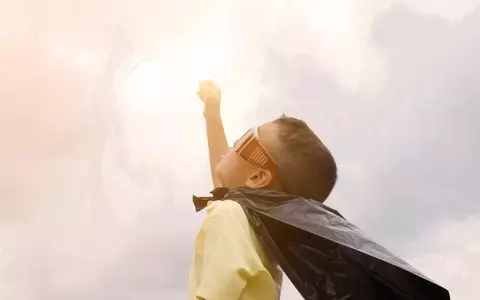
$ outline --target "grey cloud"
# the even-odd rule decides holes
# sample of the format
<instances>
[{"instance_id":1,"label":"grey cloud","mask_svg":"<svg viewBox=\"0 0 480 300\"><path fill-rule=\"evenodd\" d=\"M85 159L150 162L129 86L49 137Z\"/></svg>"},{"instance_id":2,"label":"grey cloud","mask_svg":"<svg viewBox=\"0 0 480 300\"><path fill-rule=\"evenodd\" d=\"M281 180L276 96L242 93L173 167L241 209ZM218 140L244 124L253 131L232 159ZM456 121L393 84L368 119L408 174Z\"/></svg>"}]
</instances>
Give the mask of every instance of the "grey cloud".
<instances>
[{"instance_id":1,"label":"grey cloud","mask_svg":"<svg viewBox=\"0 0 480 300\"><path fill-rule=\"evenodd\" d=\"M438 17L428 17L398 5L376 18L368 44L387 56L388 76L376 93L363 93L342 87L323 62L315 57L315 49L298 54L277 40L282 33L269 35L266 24L257 31L250 23L244 33L251 46L242 49L255 56L255 63L266 59L256 114L241 116L244 123L265 121L283 112L306 119L331 148L340 165L340 178L338 186L329 203L394 251L411 256L416 253L438 247L436 242L420 242L445 218L459 219L479 211L474 189L479 167L476 157L479 149L478 136L479 91L476 84L480 71L475 55L480 52L480 10L451 25ZM206 192L210 183L205 145L177 150L191 162L174 176L157 165L144 169L142 178L132 183L125 169L115 165L114 147L107 143L104 161L106 202L98 203L98 199L83 199L79 194L79 183L86 173L85 154L91 131L81 129L97 126L86 104L77 104L75 111L61 105L45 114L56 117L68 111L58 123L51 121L47 125L57 128L71 117L76 121L88 120L95 124L81 124L66 131L75 133L76 143L72 144L58 131L47 141L67 146L55 155L25 159L26 155L14 147L2 154L13 161L1 172L0 182L9 187L7 196L2 186L2 199L39 201L47 212L29 228L11 231L23 237L14 237L6 226L1 229L2 247L0 281L8 285L12 294L0 284L0 296L11 295L13 300L100 299L185 299L193 241L203 216L192 212L189 201L192 192ZM181 32L193 24L177 25L194 16L187 14L178 19L162 18L161 26L151 27L162 5L153 9L145 2L137 7L132 6L133 14L149 13L142 22L133 22L132 31L152 28L134 42L141 44L149 37L170 35L165 28L176 27ZM88 203L117 211L121 218L92 223L82 206ZM32 128L24 130L26 140L42 129ZM290 285L284 295L284 299L297 299ZM315 40L315 33L307 32L297 40ZM52 146L34 138L48 155ZM251 9L238 4L242 15L252 13ZM20 296L27 286L32 295ZM100 35L90 28L89 32L101 41ZM245 67L243 76L256 69ZM184 1L174 10L183 11ZM81 102L81 95L68 103ZM181 176L188 177L188 182L180 181ZM33 124L42 124L39 116ZM271 43L266 54L261 51ZM252 44L262 41L258 49ZM12 144L19 141L9 137ZM39 145L32 142L31 149Z\"/></svg>"},{"instance_id":2,"label":"grey cloud","mask_svg":"<svg viewBox=\"0 0 480 300\"><path fill-rule=\"evenodd\" d=\"M390 13L379 20L375 27L375 37L380 46L389 54L391 75L381 96L390 108L379 119L392 130L385 130L381 136L385 142L391 137L383 155L376 152L375 157L384 159L376 162L376 172L379 180L377 213L391 208L396 214L372 224L372 228L389 225L393 228L392 237L404 234L406 238L413 238L420 228L429 229L444 218L460 219L480 211L480 206L474 199L480 164L474 158L480 147L480 140L477 133L480 127L477 116L480 111L480 92L475 81L480 75L480 63L475 58L480 49L480 9L454 24L449 25L437 18L412 13L403 7L395 6ZM405 222L405 215L410 221Z\"/></svg>"},{"instance_id":3,"label":"grey cloud","mask_svg":"<svg viewBox=\"0 0 480 300\"><path fill-rule=\"evenodd\" d=\"M368 232L401 253L415 249L404 249L401 241L419 238L445 218L460 218L479 211L479 205L475 198L475 187L480 166L475 158L480 146L477 115L480 111L479 102L480 95L476 80L480 75L480 65L475 55L480 52L480 10L475 11L456 23L450 24L438 17L416 13L404 6L395 5L387 12L378 16L374 24L370 41L388 58L388 76L381 90L374 95L364 95L341 88L329 72L316 62L313 56L303 55L290 60L273 49L264 74L264 83L276 91L261 100L258 109L258 119L268 116L266 111L282 111L306 119L332 149L340 165L340 179L330 203L338 207Z\"/></svg>"},{"instance_id":4,"label":"grey cloud","mask_svg":"<svg viewBox=\"0 0 480 300\"><path fill-rule=\"evenodd\" d=\"M437 16L429 16L414 12L405 6L395 5L375 19L369 42L387 57L388 74L380 90L373 94L352 91L340 87L331 73L315 60L313 55L303 55L292 58L273 49L263 77L266 91L258 106L257 119L272 118L281 111L305 119L330 147L339 163L339 181L336 189L328 203L336 208L378 241L412 262L433 278L452 288L452 298L472 299L477 263L475 259L467 263L462 257L472 257L474 252L446 250L451 248L469 249L475 245L475 241L445 242L445 234L465 236L465 230L439 234L438 230L447 222L463 223L466 218L478 216L480 209L476 194L476 188L480 166L476 158L480 145L478 116L480 109L478 82L480 66L476 56L480 51L480 8L451 24ZM455 270L471 277L455 280L450 274ZM440 270L433 262L447 265L449 271ZM465 222L465 226L478 226L473 222Z\"/></svg>"}]
</instances>

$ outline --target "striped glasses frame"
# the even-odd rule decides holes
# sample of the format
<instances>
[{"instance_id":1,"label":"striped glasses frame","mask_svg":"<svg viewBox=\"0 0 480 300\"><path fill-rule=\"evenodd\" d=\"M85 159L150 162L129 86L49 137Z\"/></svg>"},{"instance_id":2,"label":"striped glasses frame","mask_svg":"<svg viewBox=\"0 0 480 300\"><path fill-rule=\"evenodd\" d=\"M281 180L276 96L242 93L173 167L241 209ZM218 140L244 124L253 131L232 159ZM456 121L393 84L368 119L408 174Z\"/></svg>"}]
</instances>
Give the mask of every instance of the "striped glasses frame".
<instances>
[{"instance_id":1,"label":"striped glasses frame","mask_svg":"<svg viewBox=\"0 0 480 300\"><path fill-rule=\"evenodd\" d=\"M259 167L270 171L276 173L277 169L276 163L263 144L260 139L258 132L258 128L257 126L250 129L235 143L234 150L237 153L243 158L253 164Z\"/></svg>"}]
</instances>

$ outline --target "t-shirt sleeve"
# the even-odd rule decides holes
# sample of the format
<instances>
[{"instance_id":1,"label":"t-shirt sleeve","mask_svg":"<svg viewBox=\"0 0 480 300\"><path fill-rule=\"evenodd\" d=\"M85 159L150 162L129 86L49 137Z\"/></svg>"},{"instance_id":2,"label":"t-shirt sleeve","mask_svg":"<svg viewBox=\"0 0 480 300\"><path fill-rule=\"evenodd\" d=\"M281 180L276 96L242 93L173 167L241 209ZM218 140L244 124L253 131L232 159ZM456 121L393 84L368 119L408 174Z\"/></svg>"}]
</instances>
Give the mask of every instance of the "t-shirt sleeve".
<instances>
[{"instance_id":1,"label":"t-shirt sleeve","mask_svg":"<svg viewBox=\"0 0 480 300\"><path fill-rule=\"evenodd\" d=\"M197 292L197 297L201 299L212 300L238 300L250 277L255 276L260 270L261 261L255 250L250 234L248 221L241 207L238 203L231 201L223 201L221 202L215 202L207 209L207 216L202 227L203 241L203 261L200 280Z\"/></svg>"}]
</instances>

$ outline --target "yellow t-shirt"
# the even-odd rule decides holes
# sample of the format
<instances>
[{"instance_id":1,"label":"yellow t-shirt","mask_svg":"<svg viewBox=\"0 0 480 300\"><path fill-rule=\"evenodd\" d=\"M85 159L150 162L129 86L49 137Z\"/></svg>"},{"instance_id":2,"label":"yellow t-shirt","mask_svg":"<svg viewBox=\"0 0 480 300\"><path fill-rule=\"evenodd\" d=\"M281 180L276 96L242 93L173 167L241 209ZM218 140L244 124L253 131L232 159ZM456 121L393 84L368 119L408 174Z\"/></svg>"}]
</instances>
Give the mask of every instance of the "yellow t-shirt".
<instances>
[{"instance_id":1,"label":"yellow t-shirt","mask_svg":"<svg viewBox=\"0 0 480 300\"><path fill-rule=\"evenodd\" d=\"M196 239L194 258L190 273L189 292L189 300L195 300L199 299L212 300L279 300L281 284L281 272L279 268L271 264L251 227L241 206L236 202L229 200L209 202L207 209L207 216Z\"/></svg>"}]
</instances>

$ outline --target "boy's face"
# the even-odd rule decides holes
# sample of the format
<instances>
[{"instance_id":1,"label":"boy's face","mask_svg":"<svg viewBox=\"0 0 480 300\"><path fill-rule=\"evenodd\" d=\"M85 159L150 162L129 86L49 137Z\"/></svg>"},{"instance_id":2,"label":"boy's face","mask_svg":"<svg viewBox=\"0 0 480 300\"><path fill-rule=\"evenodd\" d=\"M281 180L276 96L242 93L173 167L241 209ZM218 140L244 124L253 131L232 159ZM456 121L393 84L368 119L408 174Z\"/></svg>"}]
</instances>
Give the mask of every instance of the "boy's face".
<instances>
[{"instance_id":1,"label":"boy's face","mask_svg":"<svg viewBox=\"0 0 480 300\"><path fill-rule=\"evenodd\" d=\"M245 133L241 138L234 143L234 145L222 159L217 166L215 171L215 175L223 187L232 188L242 187L257 188L261 188L266 187L272 184L275 178L276 166L267 149L273 147L278 143L276 136L277 126L271 122L264 124L257 128L253 128Z\"/></svg>"}]
</instances>

